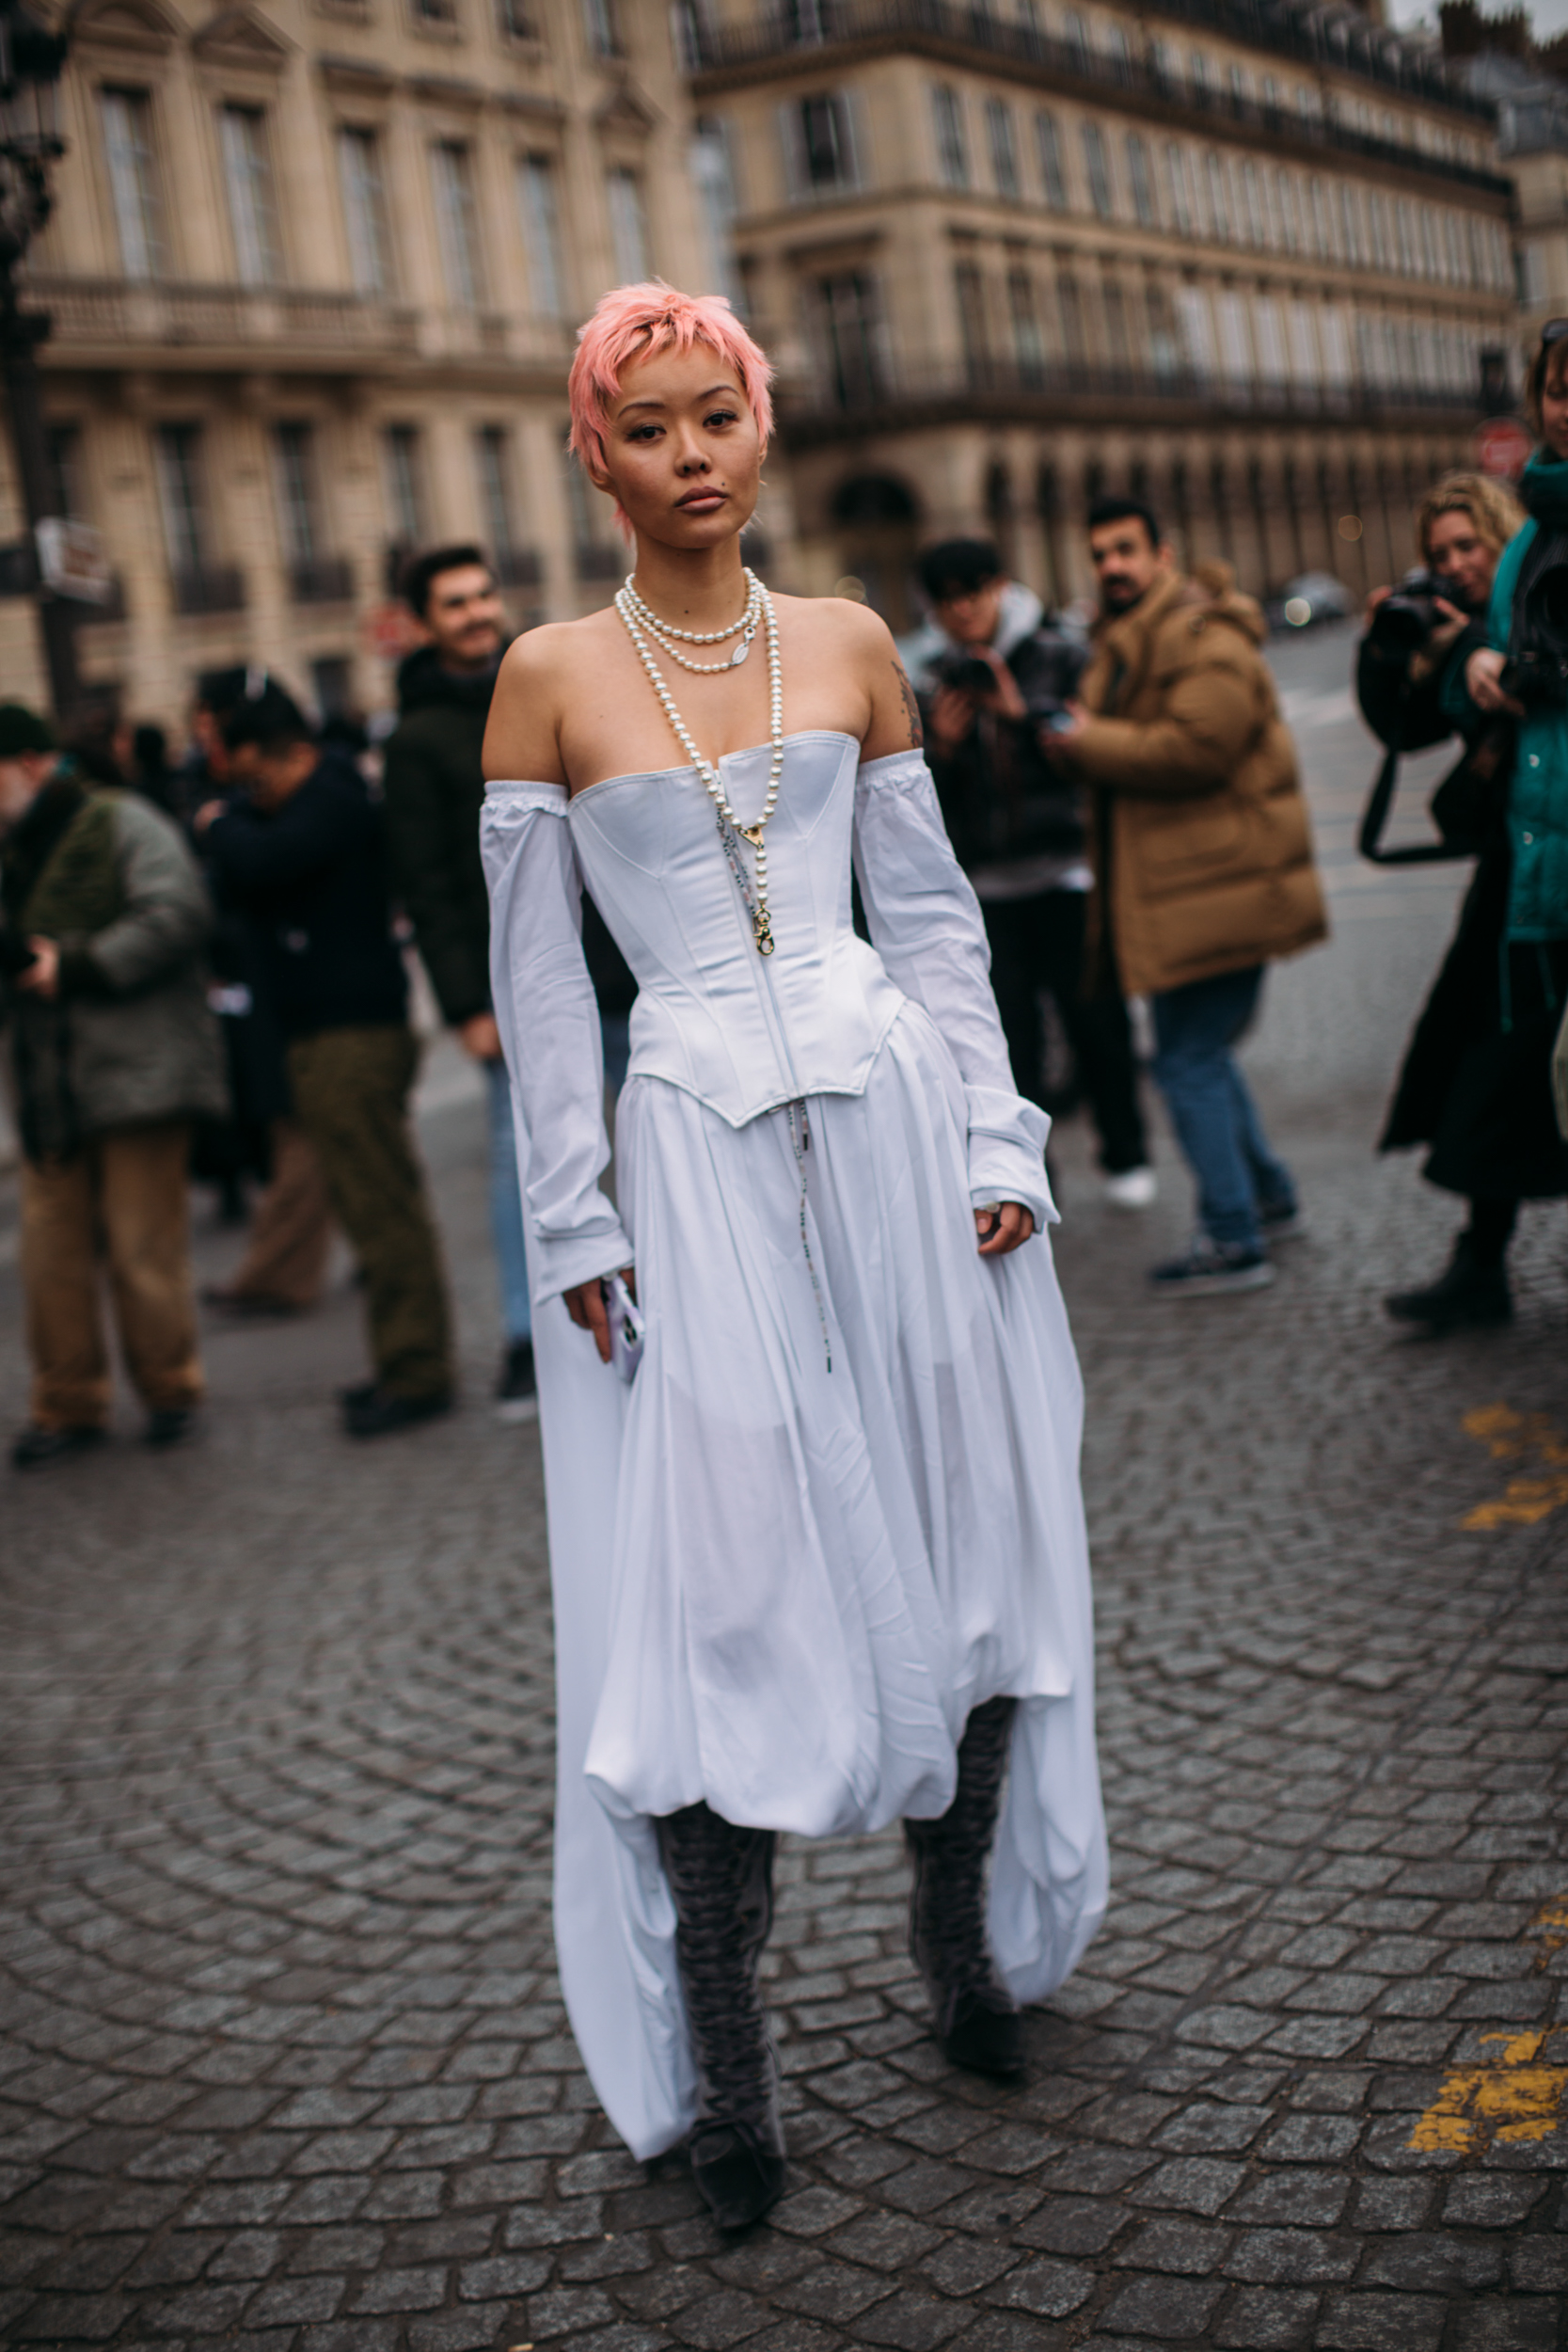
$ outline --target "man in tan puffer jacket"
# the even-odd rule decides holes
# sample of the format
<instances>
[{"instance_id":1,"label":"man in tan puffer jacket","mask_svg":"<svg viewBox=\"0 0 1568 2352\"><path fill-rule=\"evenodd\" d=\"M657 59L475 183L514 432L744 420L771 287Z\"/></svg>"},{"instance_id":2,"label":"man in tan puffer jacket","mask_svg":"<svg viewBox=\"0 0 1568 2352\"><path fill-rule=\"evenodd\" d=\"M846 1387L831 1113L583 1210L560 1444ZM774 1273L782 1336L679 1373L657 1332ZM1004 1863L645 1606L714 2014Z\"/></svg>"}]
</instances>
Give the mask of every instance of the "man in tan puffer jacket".
<instances>
[{"instance_id":1,"label":"man in tan puffer jacket","mask_svg":"<svg viewBox=\"0 0 1568 2352\"><path fill-rule=\"evenodd\" d=\"M1300 1228L1294 1183L1269 1145L1232 1050L1256 1012L1265 963L1322 941L1327 929L1295 755L1260 649L1265 626L1257 604L1234 591L1227 566L1204 566L1193 580L1179 575L1149 511L1131 500L1103 500L1090 511L1089 544L1101 588L1101 613L1080 702L1053 742L1093 788L1096 891L1090 920L1090 984L1150 997L1157 1045L1154 1072L1198 1185L1200 1232L1186 1256L1152 1269L1154 1287L1173 1296L1257 1288L1274 1279L1266 1244Z\"/></svg>"}]
</instances>

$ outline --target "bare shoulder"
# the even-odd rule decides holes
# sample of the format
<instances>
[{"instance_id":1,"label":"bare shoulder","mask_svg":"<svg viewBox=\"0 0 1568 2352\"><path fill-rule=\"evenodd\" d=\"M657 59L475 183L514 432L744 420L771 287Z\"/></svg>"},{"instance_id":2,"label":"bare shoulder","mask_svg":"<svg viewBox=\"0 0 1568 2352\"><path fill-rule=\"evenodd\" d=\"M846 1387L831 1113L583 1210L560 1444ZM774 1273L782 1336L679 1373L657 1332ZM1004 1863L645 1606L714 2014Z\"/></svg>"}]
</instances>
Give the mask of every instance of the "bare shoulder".
<instances>
[{"instance_id":1,"label":"bare shoulder","mask_svg":"<svg viewBox=\"0 0 1568 2352\"><path fill-rule=\"evenodd\" d=\"M806 597L776 596L774 601L781 617L801 634L849 654L853 658L891 658L895 646L888 627L869 606L838 596Z\"/></svg>"},{"instance_id":2,"label":"bare shoulder","mask_svg":"<svg viewBox=\"0 0 1568 2352\"><path fill-rule=\"evenodd\" d=\"M481 755L485 780L524 779L547 783L565 782L559 743L560 715L567 698L577 658L571 641L583 624L543 625L516 638L502 658Z\"/></svg>"}]
</instances>

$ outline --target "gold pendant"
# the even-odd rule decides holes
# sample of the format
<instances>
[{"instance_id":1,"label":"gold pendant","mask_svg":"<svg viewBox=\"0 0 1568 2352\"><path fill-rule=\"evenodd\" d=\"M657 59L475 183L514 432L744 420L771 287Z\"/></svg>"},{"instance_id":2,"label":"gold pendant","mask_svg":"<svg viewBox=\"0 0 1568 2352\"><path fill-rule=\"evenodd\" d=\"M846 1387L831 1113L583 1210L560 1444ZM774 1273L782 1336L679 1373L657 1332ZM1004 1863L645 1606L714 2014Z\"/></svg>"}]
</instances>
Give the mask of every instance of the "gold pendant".
<instances>
[{"instance_id":1,"label":"gold pendant","mask_svg":"<svg viewBox=\"0 0 1568 2352\"><path fill-rule=\"evenodd\" d=\"M769 914L766 908L759 908L753 915L753 931L758 953L763 956L772 955L775 947Z\"/></svg>"},{"instance_id":2,"label":"gold pendant","mask_svg":"<svg viewBox=\"0 0 1568 2352\"><path fill-rule=\"evenodd\" d=\"M752 826L738 825L736 829L742 837L759 850L763 847L764 825L760 823Z\"/></svg>"}]
</instances>

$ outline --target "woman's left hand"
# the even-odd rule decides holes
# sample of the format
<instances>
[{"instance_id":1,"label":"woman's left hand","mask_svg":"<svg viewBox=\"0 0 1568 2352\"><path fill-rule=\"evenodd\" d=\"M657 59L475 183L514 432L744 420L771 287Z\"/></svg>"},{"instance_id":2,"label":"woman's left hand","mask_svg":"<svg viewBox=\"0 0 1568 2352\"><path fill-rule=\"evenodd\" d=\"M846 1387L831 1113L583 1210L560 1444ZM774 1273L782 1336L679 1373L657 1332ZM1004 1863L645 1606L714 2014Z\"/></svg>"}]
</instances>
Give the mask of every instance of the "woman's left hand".
<instances>
[{"instance_id":1,"label":"woman's left hand","mask_svg":"<svg viewBox=\"0 0 1568 2352\"><path fill-rule=\"evenodd\" d=\"M1032 1237L1035 1229L1033 1214L1029 1209L1016 1202L1004 1201L995 1209L977 1209L974 1212L979 1242L979 1254L993 1257L1008 1254Z\"/></svg>"}]
</instances>

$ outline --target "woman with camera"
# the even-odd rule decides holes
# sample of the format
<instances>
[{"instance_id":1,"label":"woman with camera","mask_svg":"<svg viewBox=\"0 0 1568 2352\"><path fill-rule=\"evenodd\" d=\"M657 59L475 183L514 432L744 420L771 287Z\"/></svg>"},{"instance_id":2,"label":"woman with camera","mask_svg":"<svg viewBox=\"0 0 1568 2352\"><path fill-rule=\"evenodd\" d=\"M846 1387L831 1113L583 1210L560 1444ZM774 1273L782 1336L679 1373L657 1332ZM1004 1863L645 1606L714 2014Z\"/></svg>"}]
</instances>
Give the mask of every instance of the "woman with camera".
<instances>
[{"instance_id":1,"label":"woman with camera","mask_svg":"<svg viewBox=\"0 0 1568 2352\"><path fill-rule=\"evenodd\" d=\"M1498 785L1487 813L1487 836L1455 940L1412 1043L1381 1147L1430 1142L1427 1180L1467 1200L1469 1215L1446 1270L1432 1285L1386 1300L1394 1318L1436 1333L1506 1323L1513 1311L1505 1261L1521 1200L1568 1195L1568 1152L1556 1129L1549 1062L1568 985L1568 598L1558 596L1568 563L1568 318L1548 322L1527 378L1526 405L1543 442L1523 474L1521 492L1528 517L1497 561L1481 645L1451 654L1441 685L1443 707L1469 742L1502 718L1516 723L1513 751L1497 766Z\"/></svg>"}]
</instances>

